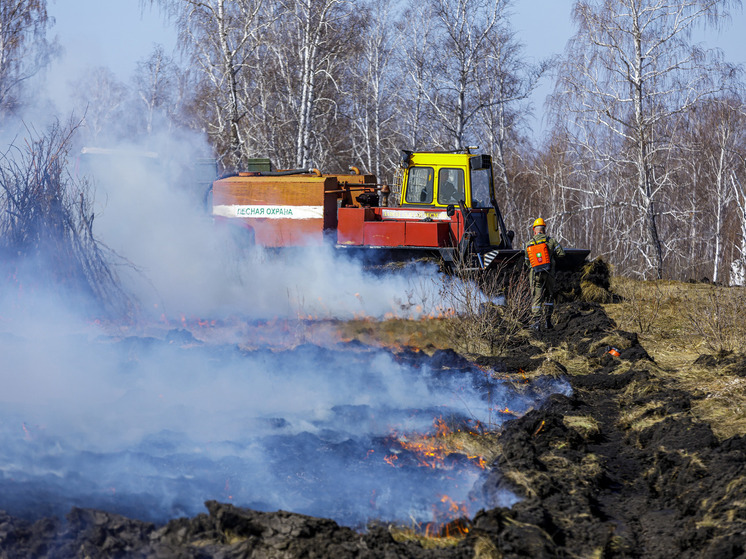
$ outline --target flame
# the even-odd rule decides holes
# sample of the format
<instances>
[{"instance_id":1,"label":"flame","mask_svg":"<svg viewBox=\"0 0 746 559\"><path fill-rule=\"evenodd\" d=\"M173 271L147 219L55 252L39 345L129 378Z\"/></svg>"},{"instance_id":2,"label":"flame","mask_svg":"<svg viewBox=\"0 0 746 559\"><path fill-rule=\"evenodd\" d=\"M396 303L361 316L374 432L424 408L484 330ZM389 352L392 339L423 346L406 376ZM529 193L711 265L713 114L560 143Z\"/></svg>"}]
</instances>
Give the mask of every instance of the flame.
<instances>
[{"instance_id":1,"label":"flame","mask_svg":"<svg viewBox=\"0 0 746 559\"><path fill-rule=\"evenodd\" d=\"M389 444L395 448L408 451L416 461L418 466L439 469L452 469L456 467L456 463L448 463L448 457L452 455L466 456L468 462L481 469L487 469L487 462L483 456L466 453L463 443L453 436L457 434L462 433L474 436L479 435L479 431L472 431L452 430L441 416L433 420L434 433L429 435L413 434L400 434L393 430L389 438ZM403 465L396 453L392 453L386 456L383 460L393 467L399 467ZM477 421L477 427L481 432L481 424Z\"/></svg>"},{"instance_id":2,"label":"flame","mask_svg":"<svg viewBox=\"0 0 746 559\"><path fill-rule=\"evenodd\" d=\"M436 437L444 437L450 433L450 430L441 416L441 418L434 419L434 425L436 429Z\"/></svg>"},{"instance_id":3,"label":"flame","mask_svg":"<svg viewBox=\"0 0 746 559\"><path fill-rule=\"evenodd\" d=\"M457 502L447 495L441 495L439 502L434 504L432 508L433 521L416 527L415 531L422 533L425 537L432 538L463 538L470 532L471 526L467 504L466 502Z\"/></svg>"},{"instance_id":4,"label":"flame","mask_svg":"<svg viewBox=\"0 0 746 559\"><path fill-rule=\"evenodd\" d=\"M492 410L504 415L509 415L515 417L519 417L520 415L519 413L509 409L510 408L506 406L502 409L496 408Z\"/></svg>"},{"instance_id":5,"label":"flame","mask_svg":"<svg viewBox=\"0 0 746 559\"><path fill-rule=\"evenodd\" d=\"M542 420L539 426L535 431L533 434L533 437L536 437L543 429L545 425L545 420Z\"/></svg>"}]
</instances>

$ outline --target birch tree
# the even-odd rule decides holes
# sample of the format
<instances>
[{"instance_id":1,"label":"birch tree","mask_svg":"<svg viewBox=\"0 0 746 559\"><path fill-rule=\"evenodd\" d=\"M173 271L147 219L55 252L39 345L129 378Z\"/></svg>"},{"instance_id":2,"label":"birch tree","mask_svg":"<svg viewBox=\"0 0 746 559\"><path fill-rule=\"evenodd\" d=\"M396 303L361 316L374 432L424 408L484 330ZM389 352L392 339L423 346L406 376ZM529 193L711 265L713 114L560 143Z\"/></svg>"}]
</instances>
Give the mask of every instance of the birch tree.
<instances>
[{"instance_id":1,"label":"birch tree","mask_svg":"<svg viewBox=\"0 0 746 559\"><path fill-rule=\"evenodd\" d=\"M732 260L730 271L730 281L731 285L735 285L742 286L746 285L746 185L737 177L736 173L732 173L730 177L730 183L732 187L736 204L737 212L737 222L739 226L738 238L735 244L736 252L735 256ZM746 159L743 159L742 166L746 172Z\"/></svg>"},{"instance_id":2,"label":"birch tree","mask_svg":"<svg viewBox=\"0 0 746 559\"><path fill-rule=\"evenodd\" d=\"M22 87L27 81L46 65L56 50L56 44L48 40L46 35L48 28L53 22L48 16L46 0L1 0L0 5L0 114L12 112L18 105L22 96Z\"/></svg>"},{"instance_id":3,"label":"birch tree","mask_svg":"<svg viewBox=\"0 0 746 559\"><path fill-rule=\"evenodd\" d=\"M702 169L701 188L706 196L701 211L705 219L701 230L693 233L687 245L692 246L700 237L704 237L712 281L717 282L722 281L721 268L725 255L725 246L731 236L727 230L725 225L734 202L737 202L737 191L732 188L731 179L741 172L740 158L746 155L746 120L741 112L743 105L738 97L725 96L702 104L688 121L697 127L696 141L692 142L691 147L685 154L688 159Z\"/></svg>"},{"instance_id":4,"label":"birch tree","mask_svg":"<svg viewBox=\"0 0 746 559\"><path fill-rule=\"evenodd\" d=\"M399 101L394 54L394 42L396 38L392 18L393 0L375 0L366 8L366 18L370 23L368 28L362 39L359 61L352 68L351 77L354 83L348 85L351 101L352 114L351 119L356 132L354 136L355 143L353 156L363 160L368 170L380 178L384 170L384 159L392 163L389 159L395 151L397 134L395 129L396 107Z\"/></svg>"},{"instance_id":5,"label":"birch tree","mask_svg":"<svg viewBox=\"0 0 746 559\"><path fill-rule=\"evenodd\" d=\"M290 23L295 28L288 31L295 37L298 59L297 71L294 76L295 87L291 88L296 119L295 156L295 164L299 167L307 167L310 163L313 155L319 158L322 150L317 149L314 155L313 148L318 146L324 132L316 126L320 104L326 103L327 108L333 108L329 98L323 99L320 93L327 85L336 90L340 85L335 81L339 76L339 67L345 47L349 45L350 35L344 34L354 5L346 0L289 0L282 3L289 15ZM280 53L290 60L286 50L280 48Z\"/></svg>"},{"instance_id":6,"label":"birch tree","mask_svg":"<svg viewBox=\"0 0 746 559\"><path fill-rule=\"evenodd\" d=\"M162 45L156 45L150 56L137 64L137 71L133 79L135 90L143 110L145 134L149 136L153 133L153 123L157 113L162 111L166 114L174 96L173 92L177 89L177 74L175 66L171 58L166 55Z\"/></svg>"},{"instance_id":7,"label":"birch tree","mask_svg":"<svg viewBox=\"0 0 746 559\"><path fill-rule=\"evenodd\" d=\"M528 114L530 110L527 100L542 76L549 68L549 61L544 61L536 65L527 64L522 57L522 47L505 21L495 26L488 36L483 54L480 72L484 79L478 80L475 85L481 108L478 114L478 135L483 141L482 147L493 156L495 171L496 185L504 195L503 210L512 215L517 210L516 201L518 197L513 188L509 170L509 158L518 156L522 126L526 122L522 115Z\"/></svg>"},{"instance_id":8,"label":"birch tree","mask_svg":"<svg viewBox=\"0 0 746 559\"><path fill-rule=\"evenodd\" d=\"M467 138L475 139L471 127L476 116L486 105L486 101L477 95L479 80L495 78L485 74L481 62L488 48L491 37L504 17L504 11L507 4L506 0L431 0L430 8L438 33L437 49L434 53L435 71L430 84L422 87L436 122L445 130L451 148L462 149L468 144Z\"/></svg>"},{"instance_id":9,"label":"birch tree","mask_svg":"<svg viewBox=\"0 0 746 559\"><path fill-rule=\"evenodd\" d=\"M420 148L428 141L436 144L434 131L428 117L428 98L430 94L430 85L434 70L437 53L435 39L436 35L431 7L429 3L412 2L403 14L401 23L398 27L399 37L395 54L397 65L401 70L403 87L399 109L399 118L405 147L412 149Z\"/></svg>"},{"instance_id":10,"label":"birch tree","mask_svg":"<svg viewBox=\"0 0 746 559\"><path fill-rule=\"evenodd\" d=\"M84 115L79 132L88 143L93 146L100 146L105 142L111 139L124 131L122 127L129 123L131 119L123 117L123 108L128 98L129 91L126 85L118 79L114 73L106 67L96 67L89 70L75 82L75 88L73 92L73 98L80 112Z\"/></svg>"},{"instance_id":11,"label":"birch tree","mask_svg":"<svg viewBox=\"0 0 746 559\"><path fill-rule=\"evenodd\" d=\"M597 161L600 169L612 170L629 183L629 197L638 209L634 217L640 236L632 240L641 259L639 272L663 278L666 241L661 235L662 201L675 187L666 155L677 140L666 133L674 129L669 120L682 116L702 99L723 91L727 69L713 52L704 50L691 42L692 30L701 25L717 25L727 14L727 8L738 2L727 0L580 0L575 3L573 16L579 30L570 41L555 92L555 116L564 120L568 113L574 116L570 132L587 156ZM598 127L618 138L613 151L605 151L587 140Z\"/></svg>"},{"instance_id":12,"label":"birch tree","mask_svg":"<svg viewBox=\"0 0 746 559\"><path fill-rule=\"evenodd\" d=\"M149 4L158 3L177 24L180 45L193 64L200 69L203 86L209 91L200 97L206 105L203 111L203 125L218 147L218 155L226 169L238 169L251 151L251 146L246 145L242 131L242 122L247 112L246 86L242 81L250 78L250 63L258 42L258 38L263 22L260 16L263 0L149 0Z\"/></svg>"}]
</instances>

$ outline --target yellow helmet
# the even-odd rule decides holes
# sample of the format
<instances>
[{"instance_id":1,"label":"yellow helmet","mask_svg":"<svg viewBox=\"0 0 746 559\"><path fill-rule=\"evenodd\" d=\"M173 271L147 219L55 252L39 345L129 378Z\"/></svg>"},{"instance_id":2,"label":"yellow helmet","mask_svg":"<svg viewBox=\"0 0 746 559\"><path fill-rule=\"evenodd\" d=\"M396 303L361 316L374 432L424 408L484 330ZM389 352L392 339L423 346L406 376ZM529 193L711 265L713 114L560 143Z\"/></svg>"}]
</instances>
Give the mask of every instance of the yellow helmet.
<instances>
[{"instance_id":1,"label":"yellow helmet","mask_svg":"<svg viewBox=\"0 0 746 559\"><path fill-rule=\"evenodd\" d=\"M545 226L545 223L543 219L541 218L537 218L533 223L532 228L534 227L541 226Z\"/></svg>"}]
</instances>

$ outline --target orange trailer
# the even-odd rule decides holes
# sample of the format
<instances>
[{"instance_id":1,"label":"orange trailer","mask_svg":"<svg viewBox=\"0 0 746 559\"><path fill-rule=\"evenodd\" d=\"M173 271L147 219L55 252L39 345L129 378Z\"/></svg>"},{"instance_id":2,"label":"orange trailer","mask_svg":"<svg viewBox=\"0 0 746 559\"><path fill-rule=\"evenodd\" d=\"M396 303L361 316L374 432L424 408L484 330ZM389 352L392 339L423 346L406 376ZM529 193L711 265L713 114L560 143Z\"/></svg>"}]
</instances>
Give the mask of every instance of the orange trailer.
<instances>
[{"instance_id":1,"label":"orange trailer","mask_svg":"<svg viewBox=\"0 0 746 559\"><path fill-rule=\"evenodd\" d=\"M378 183L374 175L361 174L355 167L350 174L322 174L319 170L263 171L245 172L219 179L211 186L211 212L214 218L244 229L248 241L267 247L313 246L328 242L341 249L367 252L385 250L390 254L429 254L471 268L486 270L501 260L517 258L521 251L512 247L513 232L507 230L495 199L490 155L472 153L467 149L456 152L418 152L402 151L398 204L394 207L389 206L389 186ZM582 249L567 249L566 263L573 265L584 260L589 251Z\"/></svg>"}]
</instances>

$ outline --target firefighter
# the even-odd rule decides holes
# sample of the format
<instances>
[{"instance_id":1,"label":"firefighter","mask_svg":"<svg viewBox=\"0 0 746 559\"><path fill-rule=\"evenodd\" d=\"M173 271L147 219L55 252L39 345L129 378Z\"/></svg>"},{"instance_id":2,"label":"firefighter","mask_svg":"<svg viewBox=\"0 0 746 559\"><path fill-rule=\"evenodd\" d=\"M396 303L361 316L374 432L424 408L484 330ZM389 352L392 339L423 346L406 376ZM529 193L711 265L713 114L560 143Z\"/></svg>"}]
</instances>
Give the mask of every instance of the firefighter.
<instances>
[{"instance_id":1,"label":"firefighter","mask_svg":"<svg viewBox=\"0 0 746 559\"><path fill-rule=\"evenodd\" d=\"M556 259L565 256L565 252L558 242L546 234L546 226L543 218L537 218L533 223L532 228L533 238L524 246L525 261L530 270L529 274L530 286L532 294L532 322L530 327L535 330L539 329L543 323L547 330L552 328L551 318L554 308L554 299Z\"/></svg>"}]
</instances>

